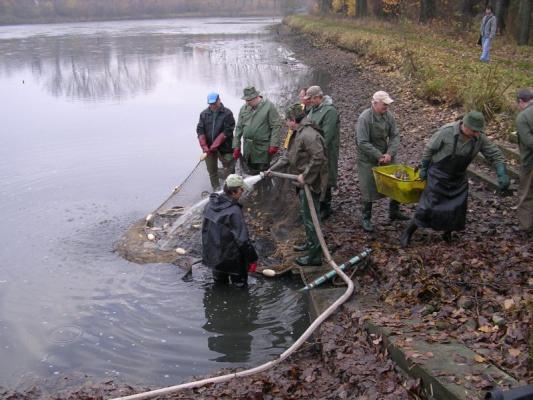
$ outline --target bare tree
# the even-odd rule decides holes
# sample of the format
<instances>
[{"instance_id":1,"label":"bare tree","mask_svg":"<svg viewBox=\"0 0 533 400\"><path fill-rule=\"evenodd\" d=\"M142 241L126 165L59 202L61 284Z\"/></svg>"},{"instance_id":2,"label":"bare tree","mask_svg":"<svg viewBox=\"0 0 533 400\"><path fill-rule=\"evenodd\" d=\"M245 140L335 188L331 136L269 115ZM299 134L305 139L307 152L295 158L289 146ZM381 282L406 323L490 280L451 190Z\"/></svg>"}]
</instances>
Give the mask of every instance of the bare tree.
<instances>
[{"instance_id":1,"label":"bare tree","mask_svg":"<svg viewBox=\"0 0 533 400\"><path fill-rule=\"evenodd\" d=\"M424 23L425 23L432 19L436 17L436 4L435 0L420 0L420 7L419 22Z\"/></svg>"},{"instance_id":2,"label":"bare tree","mask_svg":"<svg viewBox=\"0 0 533 400\"><path fill-rule=\"evenodd\" d=\"M497 26L500 31L500 33L504 33L506 28L506 22L509 5L510 4L510 0L496 0L494 3L494 9L497 20Z\"/></svg>"},{"instance_id":3,"label":"bare tree","mask_svg":"<svg viewBox=\"0 0 533 400\"><path fill-rule=\"evenodd\" d=\"M529 35L531 20L532 0L520 0L519 6L518 19L518 36L517 41L518 45L527 45L529 40Z\"/></svg>"},{"instance_id":4,"label":"bare tree","mask_svg":"<svg viewBox=\"0 0 533 400\"><path fill-rule=\"evenodd\" d=\"M359 17L366 17L368 14L368 7L367 0L356 0L356 16Z\"/></svg>"}]
</instances>

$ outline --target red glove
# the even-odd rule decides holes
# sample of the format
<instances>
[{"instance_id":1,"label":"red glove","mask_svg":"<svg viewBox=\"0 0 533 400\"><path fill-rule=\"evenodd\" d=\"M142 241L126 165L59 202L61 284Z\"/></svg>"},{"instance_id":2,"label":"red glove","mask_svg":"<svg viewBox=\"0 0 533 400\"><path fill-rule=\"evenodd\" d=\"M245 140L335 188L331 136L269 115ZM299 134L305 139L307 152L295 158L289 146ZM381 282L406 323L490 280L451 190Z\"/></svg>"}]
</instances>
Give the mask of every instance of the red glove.
<instances>
[{"instance_id":1,"label":"red glove","mask_svg":"<svg viewBox=\"0 0 533 400\"><path fill-rule=\"evenodd\" d=\"M268 149L268 154L272 156L273 155L274 155L279 151L279 147L271 146Z\"/></svg>"},{"instance_id":2,"label":"red glove","mask_svg":"<svg viewBox=\"0 0 533 400\"><path fill-rule=\"evenodd\" d=\"M235 148L233 152L233 158L234 160L238 160L241 155L241 152L240 148Z\"/></svg>"},{"instance_id":3,"label":"red glove","mask_svg":"<svg viewBox=\"0 0 533 400\"><path fill-rule=\"evenodd\" d=\"M250 263L248 267L248 273L255 273L257 268L257 263L255 262L251 263Z\"/></svg>"},{"instance_id":4,"label":"red glove","mask_svg":"<svg viewBox=\"0 0 533 400\"><path fill-rule=\"evenodd\" d=\"M203 152L205 153L209 153L209 147L207 144L206 136L205 135L201 135L199 136L198 137L199 143L201 147Z\"/></svg>"},{"instance_id":5,"label":"red glove","mask_svg":"<svg viewBox=\"0 0 533 400\"><path fill-rule=\"evenodd\" d=\"M222 143L226 140L226 136L222 133L220 133L215 139L212 144L209 150L214 153L215 152L216 152Z\"/></svg>"}]
</instances>

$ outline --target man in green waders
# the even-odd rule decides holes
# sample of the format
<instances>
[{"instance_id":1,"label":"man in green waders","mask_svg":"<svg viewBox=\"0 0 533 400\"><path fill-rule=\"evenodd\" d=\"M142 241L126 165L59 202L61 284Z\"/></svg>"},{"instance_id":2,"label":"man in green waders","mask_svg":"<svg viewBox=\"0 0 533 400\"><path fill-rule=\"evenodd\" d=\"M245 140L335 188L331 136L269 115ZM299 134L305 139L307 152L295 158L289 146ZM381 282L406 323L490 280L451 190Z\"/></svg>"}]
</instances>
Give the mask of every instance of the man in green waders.
<instances>
[{"instance_id":1,"label":"man in green waders","mask_svg":"<svg viewBox=\"0 0 533 400\"><path fill-rule=\"evenodd\" d=\"M400 139L394 116L388 109L393 100L387 92L379 91L373 94L371 107L362 112L358 119L356 130L357 160L359 183L363 202L362 223L363 229L368 232L373 232L373 226L371 220L373 202L383 197L377 190L373 174L372 168L381 165L394 164ZM391 199L389 206L389 220L408 220L409 218L400 212L399 203Z\"/></svg>"},{"instance_id":2,"label":"man in green waders","mask_svg":"<svg viewBox=\"0 0 533 400\"><path fill-rule=\"evenodd\" d=\"M247 103L240 110L233 140L233 157L236 161L241 155L241 141L243 141L243 158L251 174L255 175L268 169L272 156L278 152L281 132L282 122L274 104L262 97L255 87L251 86L244 89L244 94L242 98Z\"/></svg>"},{"instance_id":3,"label":"man in green waders","mask_svg":"<svg viewBox=\"0 0 533 400\"><path fill-rule=\"evenodd\" d=\"M443 239L447 242L451 241L451 232L464 230L466 219L468 192L468 180L466 171L468 166L480 151L497 171L499 189L504 190L508 188L509 182L502 152L496 145L490 142L483 132L485 127L485 121L482 113L473 111L466 114L462 121L457 121L443 126L433 135L425 148L422 158L420 170L420 178L427 181L427 185L423 192L416 210L414 218L401 235L400 242L402 247L408 246L412 235L418 227L431 228L438 231L443 231Z\"/></svg>"},{"instance_id":4,"label":"man in green waders","mask_svg":"<svg viewBox=\"0 0 533 400\"><path fill-rule=\"evenodd\" d=\"M331 97L324 95L322 89L318 86L312 86L307 89L304 99L311 103L311 107L307 114L308 119L314 122L321 129L327 151L328 163L328 184L320 204L321 208L321 218L326 220L332 213L331 201L332 199L332 188L337 187L338 166L340 139L340 120L339 115L335 107L333 106Z\"/></svg>"},{"instance_id":5,"label":"man in green waders","mask_svg":"<svg viewBox=\"0 0 533 400\"><path fill-rule=\"evenodd\" d=\"M208 106L205 110L201 112L197 128L197 132L199 143L203 151L206 155L205 161L213 191L220 190L220 182L218 172L218 160L222 163L224 170L224 179L230 174L235 173L235 162L232 156L232 148L233 132L235 125L235 121L232 112L222 104L219 94L214 92L208 94L207 99Z\"/></svg>"},{"instance_id":6,"label":"man in green waders","mask_svg":"<svg viewBox=\"0 0 533 400\"><path fill-rule=\"evenodd\" d=\"M286 113L287 126L293 131L290 139L288 149L270 169L266 174L268 176L269 172L286 170L290 173L298 176L299 185L307 184L312 194L314 206L319 216L320 210L320 196L327 186L328 180L328 167L326 149L320 130L313 122L306 118L300 103L291 106ZM301 266L322 265L322 252L312 220L305 190L299 188L298 193L300 204L300 214L306 231L306 244L294 246L296 251L308 251L308 255L296 258L296 263Z\"/></svg>"},{"instance_id":7,"label":"man in green waders","mask_svg":"<svg viewBox=\"0 0 533 400\"><path fill-rule=\"evenodd\" d=\"M523 231L531 236L533 233L533 89L521 89L517 95L518 106L521 111L518 115L516 121L517 131L521 162L520 172L519 201L517 212L520 225Z\"/></svg>"}]
</instances>

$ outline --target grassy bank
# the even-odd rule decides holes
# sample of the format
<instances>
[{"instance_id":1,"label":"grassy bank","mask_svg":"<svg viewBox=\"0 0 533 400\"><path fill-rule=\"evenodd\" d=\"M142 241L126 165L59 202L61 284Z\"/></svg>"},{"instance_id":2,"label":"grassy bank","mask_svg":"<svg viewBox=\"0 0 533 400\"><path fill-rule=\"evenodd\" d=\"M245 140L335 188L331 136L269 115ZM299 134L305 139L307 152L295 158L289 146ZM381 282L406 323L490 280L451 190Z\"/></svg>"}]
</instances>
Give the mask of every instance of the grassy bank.
<instances>
[{"instance_id":1,"label":"grassy bank","mask_svg":"<svg viewBox=\"0 0 533 400\"><path fill-rule=\"evenodd\" d=\"M403 75L412 81L419 96L432 102L453 105L462 105L467 110L473 109L482 110L489 118L500 112L510 110L514 102L514 98L517 88L529 86L533 87L533 52L530 46L518 47L498 38L493 44L490 64L482 63L478 60L480 49L476 44L477 32L465 32L462 37L440 34L434 28L408 23L391 23L378 21L330 18L298 15L285 18L284 22L290 27L313 37L315 41L322 41L356 53L361 56L362 62L379 66L390 73Z\"/></svg>"}]
</instances>

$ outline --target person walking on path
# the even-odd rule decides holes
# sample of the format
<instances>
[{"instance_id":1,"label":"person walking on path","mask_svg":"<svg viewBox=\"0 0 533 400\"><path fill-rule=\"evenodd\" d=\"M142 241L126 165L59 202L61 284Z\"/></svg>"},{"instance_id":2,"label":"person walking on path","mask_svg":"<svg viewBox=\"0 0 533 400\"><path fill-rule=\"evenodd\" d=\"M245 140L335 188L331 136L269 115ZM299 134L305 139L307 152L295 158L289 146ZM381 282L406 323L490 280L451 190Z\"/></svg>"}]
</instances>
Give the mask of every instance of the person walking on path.
<instances>
[{"instance_id":1,"label":"person walking on path","mask_svg":"<svg viewBox=\"0 0 533 400\"><path fill-rule=\"evenodd\" d=\"M482 19L480 29L481 42L482 48L482 52L480 57L480 61L484 62L488 62L490 58L489 54L492 41L495 37L497 29L497 19L493 12L492 6L488 5L485 8L485 13Z\"/></svg>"},{"instance_id":2,"label":"person walking on path","mask_svg":"<svg viewBox=\"0 0 533 400\"><path fill-rule=\"evenodd\" d=\"M334 106L331 97L324 95L322 89L318 86L312 86L307 89L304 99L309 100L312 106L307 115L308 119L314 122L322 131L327 152L328 164L328 184L320 205L322 219L328 218L333 212L331 205L332 197L332 188L337 187L338 169L338 164L340 144L340 120L338 112Z\"/></svg>"},{"instance_id":3,"label":"person walking on path","mask_svg":"<svg viewBox=\"0 0 533 400\"><path fill-rule=\"evenodd\" d=\"M252 175L268 169L272 156L278 152L279 147L282 123L280 116L273 103L262 97L255 87L251 86L244 89L244 94L242 98L246 103L240 110L233 140L233 158L236 160L241 157L241 141L243 141L243 158Z\"/></svg>"},{"instance_id":4,"label":"person walking on path","mask_svg":"<svg viewBox=\"0 0 533 400\"><path fill-rule=\"evenodd\" d=\"M394 116L388 109L393 100L387 92L379 91L373 94L371 107L362 112L358 119L356 129L357 163L360 189L363 203L362 220L362 227L367 232L373 232L374 228L371 221L373 202L383 197L377 190L372 168L381 165L394 163L400 139L399 134ZM408 220L409 218L400 212L399 203L391 199L389 206L389 220Z\"/></svg>"},{"instance_id":5,"label":"person walking on path","mask_svg":"<svg viewBox=\"0 0 533 400\"><path fill-rule=\"evenodd\" d=\"M530 236L533 231L533 89L521 89L517 95L518 106L521 111L518 115L516 120L517 132L521 162L519 192L519 201L517 209L517 215L522 229Z\"/></svg>"},{"instance_id":6,"label":"person walking on path","mask_svg":"<svg viewBox=\"0 0 533 400\"><path fill-rule=\"evenodd\" d=\"M218 173L218 161L220 160L224 169L224 179L230 174L235 173L235 161L232 155L233 150L232 147L233 133L235 126L235 121L232 112L222 104L220 97L218 93L213 92L208 94L207 100L208 106L205 110L201 112L197 128L198 139L202 150L206 155L205 161L213 191L220 190L220 179Z\"/></svg>"},{"instance_id":7,"label":"person walking on path","mask_svg":"<svg viewBox=\"0 0 533 400\"><path fill-rule=\"evenodd\" d=\"M299 183L308 185L312 194L314 206L320 216L320 197L328 185L328 164L325 144L319 127L306 117L301 105L297 102L286 111L286 120L288 125L294 132L290 140L288 151L284 153L274 165L266 172L267 177L270 171L277 171L288 170L289 173L297 175ZM307 255L296 258L296 263L301 266L322 265L322 251L312 220L307 198L304 190L300 189L298 193L300 205L300 215L304 225L306 234L306 243L293 247L297 251L308 251Z\"/></svg>"},{"instance_id":8,"label":"person walking on path","mask_svg":"<svg viewBox=\"0 0 533 400\"><path fill-rule=\"evenodd\" d=\"M485 125L483 114L477 111L473 111L466 114L462 121L458 121L444 125L432 136L425 148L422 158L420 169L420 178L427 181L427 185L422 194L413 219L410 224L401 234L400 243L402 247L408 246L412 235L418 227L431 228L438 231L443 231L443 240L451 242L451 232L465 230L468 194L468 180L466 171L468 166L480 151L496 170L500 190L506 190L510 183L506 170L504 157L500 149L488 139L484 133Z\"/></svg>"},{"instance_id":9,"label":"person walking on path","mask_svg":"<svg viewBox=\"0 0 533 400\"><path fill-rule=\"evenodd\" d=\"M222 193L212 193L209 198L209 202L204 209L202 231L202 258L205 265L212 269L213 278L216 283L231 283L238 287L245 287L247 284L248 270L255 270L258 258L255 248L251 242L241 206L239 200L245 190L250 190L240 175L230 174L226 179Z\"/></svg>"}]
</instances>

